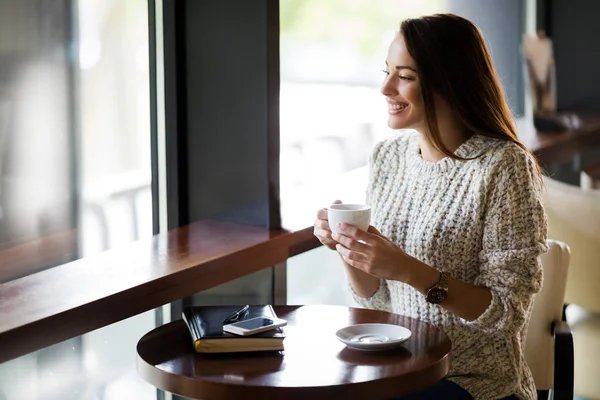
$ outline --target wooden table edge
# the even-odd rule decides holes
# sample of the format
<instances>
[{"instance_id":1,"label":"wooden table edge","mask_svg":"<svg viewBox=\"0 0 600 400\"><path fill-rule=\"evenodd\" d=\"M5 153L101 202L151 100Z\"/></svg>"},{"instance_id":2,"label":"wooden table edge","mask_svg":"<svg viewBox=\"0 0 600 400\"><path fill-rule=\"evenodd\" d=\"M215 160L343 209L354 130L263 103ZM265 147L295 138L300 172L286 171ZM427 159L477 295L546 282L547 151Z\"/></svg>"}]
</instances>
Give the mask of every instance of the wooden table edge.
<instances>
[{"instance_id":1,"label":"wooden table edge","mask_svg":"<svg viewBox=\"0 0 600 400\"><path fill-rule=\"evenodd\" d=\"M445 378L449 373L451 361L451 345L449 337L443 333L450 347L444 356L430 365L422 369L413 371L401 378L413 384L413 386L402 386L409 391L403 394L396 391L398 377L381 378L374 381L367 381L334 385L295 387L269 387L269 391L277 398L293 399L320 398L339 398L360 400L366 398L375 399L372 395L375 390L381 392L383 386L388 386L381 398L388 399L411 393L423 388L423 381L427 387ZM265 386L244 384L237 386L220 382L204 381L166 371L149 363L140 355L139 346L146 336L167 325L177 324L183 327L182 321L175 320L148 332L138 341L136 348L137 370L141 378L160 389L176 394L192 398L199 392L211 393L210 399L247 398L245 399L264 398ZM291 305L287 306L276 306L288 308L290 312L303 307L303 305ZM350 310L358 308L349 306L333 306L342 307ZM416 320L421 323L431 325L427 322ZM416 379L409 379L412 375ZM315 307L313 304L307 307ZM432 325L436 329L441 329Z\"/></svg>"},{"instance_id":2,"label":"wooden table edge","mask_svg":"<svg viewBox=\"0 0 600 400\"><path fill-rule=\"evenodd\" d=\"M139 354L136 354L137 362L137 371L141 378L161 390L195 399L195 393L202 391L209 391L212 395L210 400L217 399L228 399L235 398L254 399L263 398L264 387L260 386L242 385L236 388L219 382L203 382L187 377L160 370L146 362ZM376 385L381 392L381 385L395 386L394 378L386 378L375 381L359 382L350 384L323 386L299 387L284 387L270 388L276 398L283 398L288 399L325 398L329 399L338 398L361 400L367 398L377 400L371 397ZM422 370L412 372L408 375L426 374L431 385L447 377L450 367L450 355L447 354L437 362ZM389 399L401 395L389 389L389 395L383 395L381 399ZM411 393L422 388L414 386L408 388ZM419 378L419 382L423 382L423 378Z\"/></svg>"}]
</instances>

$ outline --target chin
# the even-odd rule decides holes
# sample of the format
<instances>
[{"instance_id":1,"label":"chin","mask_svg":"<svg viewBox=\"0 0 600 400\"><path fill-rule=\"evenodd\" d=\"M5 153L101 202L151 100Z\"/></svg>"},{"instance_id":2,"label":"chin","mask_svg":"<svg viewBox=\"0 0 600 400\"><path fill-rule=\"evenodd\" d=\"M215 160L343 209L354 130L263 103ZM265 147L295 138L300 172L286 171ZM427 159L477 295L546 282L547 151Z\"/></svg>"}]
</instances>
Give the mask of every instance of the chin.
<instances>
[{"instance_id":1,"label":"chin","mask_svg":"<svg viewBox=\"0 0 600 400\"><path fill-rule=\"evenodd\" d=\"M405 126L401 125L402 124L397 124L388 122L388 127L393 130L400 130L405 129Z\"/></svg>"},{"instance_id":2,"label":"chin","mask_svg":"<svg viewBox=\"0 0 600 400\"><path fill-rule=\"evenodd\" d=\"M421 125L419 122L411 120L404 120L400 118L393 116L389 116L388 121L388 127L394 130L411 129L416 129Z\"/></svg>"},{"instance_id":3,"label":"chin","mask_svg":"<svg viewBox=\"0 0 600 400\"><path fill-rule=\"evenodd\" d=\"M409 124L402 122L404 121L398 121L398 119L391 116L388 120L388 127L395 130L408 129L413 128L414 124L407 123Z\"/></svg>"}]
</instances>

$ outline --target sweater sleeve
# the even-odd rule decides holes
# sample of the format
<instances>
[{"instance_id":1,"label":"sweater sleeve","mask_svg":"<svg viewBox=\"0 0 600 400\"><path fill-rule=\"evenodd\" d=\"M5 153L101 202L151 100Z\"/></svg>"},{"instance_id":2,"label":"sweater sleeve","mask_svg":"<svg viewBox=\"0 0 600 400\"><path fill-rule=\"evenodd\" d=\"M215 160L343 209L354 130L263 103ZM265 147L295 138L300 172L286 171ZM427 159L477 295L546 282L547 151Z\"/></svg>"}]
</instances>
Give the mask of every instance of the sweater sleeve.
<instances>
[{"instance_id":1,"label":"sweater sleeve","mask_svg":"<svg viewBox=\"0 0 600 400\"><path fill-rule=\"evenodd\" d=\"M357 294L356 293L350 284L348 285L353 297L355 302L362 307L372 309L386 311L392 311L391 306L390 294L389 289L385 280L381 279L380 282L379 287L374 294L367 298L362 297Z\"/></svg>"},{"instance_id":2,"label":"sweater sleeve","mask_svg":"<svg viewBox=\"0 0 600 400\"><path fill-rule=\"evenodd\" d=\"M382 158L381 155L384 151L385 141L379 141L374 147L370 156L368 164L369 168L369 176L366 193L366 204L372 206L371 215L374 215L374 209L376 205L375 197L378 196L374 189L378 186L378 182L381 178L380 174ZM388 287L385 280L381 279L379 286L374 294L367 298L362 297L357 294L349 283L348 286L355 302L362 307L387 311L391 311L390 296Z\"/></svg>"},{"instance_id":3,"label":"sweater sleeve","mask_svg":"<svg viewBox=\"0 0 600 400\"><path fill-rule=\"evenodd\" d=\"M531 156L519 148L512 146L502 155L500 160L492 170L485 211L482 249L479 255L480 272L474 283L488 288L492 295L491 304L475 321L463 321L478 329L512 335L522 330L530 315L533 295L540 290L542 282L542 268L539 256L546 251L547 226L546 215L542 205L541 180Z\"/></svg>"}]
</instances>

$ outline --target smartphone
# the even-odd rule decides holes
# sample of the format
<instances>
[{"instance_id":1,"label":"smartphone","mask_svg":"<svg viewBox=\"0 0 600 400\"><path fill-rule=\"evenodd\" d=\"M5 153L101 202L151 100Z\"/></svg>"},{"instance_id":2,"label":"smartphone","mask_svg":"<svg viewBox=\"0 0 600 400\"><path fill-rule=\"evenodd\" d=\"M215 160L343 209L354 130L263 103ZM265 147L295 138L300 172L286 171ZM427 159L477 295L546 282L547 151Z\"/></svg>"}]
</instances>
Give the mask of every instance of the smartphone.
<instances>
[{"instance_id":1,"label":"smartphone","mask_svg":"<svg viewBox=\"0 0 600 400\"><path fill-rule=\"evenodd\" d=\"M282 319L263 316L253 318L229 324L223 326L223 331L239 335L246 336L266 331L287 325L287 321Z\"/></svg>"}]
</instances>

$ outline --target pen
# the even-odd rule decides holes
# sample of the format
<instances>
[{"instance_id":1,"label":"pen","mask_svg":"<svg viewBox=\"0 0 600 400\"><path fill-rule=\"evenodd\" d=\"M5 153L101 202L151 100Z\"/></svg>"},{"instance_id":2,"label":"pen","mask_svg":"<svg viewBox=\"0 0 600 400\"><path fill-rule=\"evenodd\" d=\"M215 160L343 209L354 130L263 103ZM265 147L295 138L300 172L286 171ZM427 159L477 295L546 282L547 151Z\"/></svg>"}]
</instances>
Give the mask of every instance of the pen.
<instances>
[{"instance_id":1,"label":"pen","mask_svg":"<svg viewBox=\"0 0 600 400\"><path fill-rule=\"evenodd\" d=\"M233 322L237 321L240 317L248 311L250 306L249 305L245 305L245 306L235 312L228 317L224 320L224 323L229 322Z\"/></svg>"}]
</instances>

